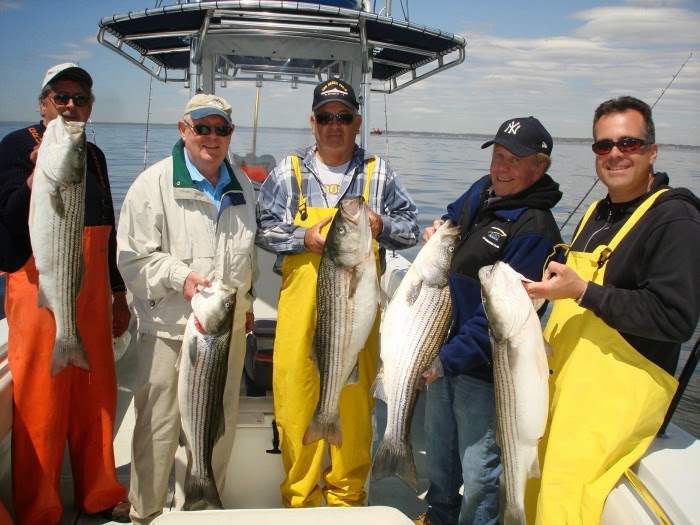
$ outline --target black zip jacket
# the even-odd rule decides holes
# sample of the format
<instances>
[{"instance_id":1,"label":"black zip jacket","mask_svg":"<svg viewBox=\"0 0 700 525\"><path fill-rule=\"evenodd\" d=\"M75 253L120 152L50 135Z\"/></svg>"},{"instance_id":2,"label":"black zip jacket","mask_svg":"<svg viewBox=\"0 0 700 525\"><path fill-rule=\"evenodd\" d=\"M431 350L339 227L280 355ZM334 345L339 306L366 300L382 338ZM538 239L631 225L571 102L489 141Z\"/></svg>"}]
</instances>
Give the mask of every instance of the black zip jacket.
<instances>
[{"instance_id":1,"label":"black zip jacket","mask_svg":"<svg viewBox=\"0 0 700 525\"><path fill-rule=\"evenodd\" d=\"M618 331L636 350L669 373L674 375L678 362L681 343L692 337L700 315L700 200L691 192L684 188L670 189L659 197L613 252L606 266L603 286L590 282L580 304L592 311L607 324ZM666 173L656 173L650 192L628 203L612 203L607 197L599 202L593 215L572 246L575 251L592 252L596 246L609 243L638 206L659 189L668 188L669 179Z\"/></svg>"}]
</instances>

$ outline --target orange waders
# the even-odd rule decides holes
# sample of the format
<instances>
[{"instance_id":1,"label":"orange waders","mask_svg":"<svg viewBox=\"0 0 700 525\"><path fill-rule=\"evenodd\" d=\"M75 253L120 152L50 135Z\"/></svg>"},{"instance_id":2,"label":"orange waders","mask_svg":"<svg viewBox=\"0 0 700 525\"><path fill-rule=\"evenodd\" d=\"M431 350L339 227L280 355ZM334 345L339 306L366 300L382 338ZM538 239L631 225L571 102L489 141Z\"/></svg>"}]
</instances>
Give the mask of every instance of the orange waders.
<instances>
[{"instance_id":1,"label":"orange waders","mask_svg":"<svg viewBox=\"0 0 700 525\"><path fill-rule=\"evenodd\" d=\"M110 225L84 228L83 241L85 275L77 306L77 324L90 364L89 372L70 365L53 378L49 375L55 335L55 322L51 310L37 307L38 277L33 257L18 271L7 276L6 312L9 327L8 358L14 384L14 417L12 435L13 506L18 525L44 525L57 523L62 515L62 507L59 495L59 484L66 439L69 445L75 492L74 506L87 514L95 513L126 500L126 489L117 483L113 445L113 436L116 407L116 378L112 346L112 298L107 260Z\"/></svg>"}]
</instances>

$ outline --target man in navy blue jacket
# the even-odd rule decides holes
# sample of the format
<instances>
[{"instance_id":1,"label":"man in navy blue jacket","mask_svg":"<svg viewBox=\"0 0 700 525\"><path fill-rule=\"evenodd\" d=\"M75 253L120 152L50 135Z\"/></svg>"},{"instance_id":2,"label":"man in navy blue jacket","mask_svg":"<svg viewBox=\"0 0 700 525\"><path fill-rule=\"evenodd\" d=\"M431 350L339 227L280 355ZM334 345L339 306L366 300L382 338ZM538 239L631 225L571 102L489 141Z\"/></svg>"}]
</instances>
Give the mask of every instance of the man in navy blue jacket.
<instances>
[{"instance_id":1,"label":"man in navy blue jacket","mask_svg":"<svg viewBox=\"0 0 700 525\"><path fill-rule=\"evenodd\" d=\"M448 218L461 226L461 239L453 258L449 275L453 309L453 322L448 338L436 360L424 376L428 385L426 411L426 446L430 487L426 497L430 508L415 523L440 525L453 524L496 524L499 510L499 478L501 471L500 449L495 440L496 417L491 348L487 321L482 303L478 269L502 260L529 279L540 281L545 262L561 238L551 210L563 196L558 186L546 172L550 168L553 142L550 134L535 117L509 119L502 124L494 139L482 145L482 149L494 145L489 175L478 180L456 201L448 205L446 214L425 230L424 241ZM464 497L458 492L463 483Z\"/></svg>"}]
</instances>

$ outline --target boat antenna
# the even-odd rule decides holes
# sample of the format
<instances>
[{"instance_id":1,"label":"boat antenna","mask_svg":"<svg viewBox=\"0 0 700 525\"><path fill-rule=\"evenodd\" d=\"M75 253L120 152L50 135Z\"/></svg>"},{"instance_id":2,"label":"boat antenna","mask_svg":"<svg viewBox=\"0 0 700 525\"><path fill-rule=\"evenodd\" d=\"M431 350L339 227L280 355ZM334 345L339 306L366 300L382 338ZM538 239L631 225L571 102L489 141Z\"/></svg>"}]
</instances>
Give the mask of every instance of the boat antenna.
<instances>
[{"instance_id":1,"label":"boat antenna","mask_svg":"<svg viewBox=\"0 0 700 525\"><path fill-rule=\"evenodd\" d=\"M146 134L145 138L144 149L144 162L143 169L145 170L147 166L148 148L149 135L150 123L151 110L152 92L152 83L154 77L150 76L149 85L149 90L147 111Z\"/></svg>"},{"instance_id":2,"label":"boat antenna","mask_svg":"<svg viewBox=\"0 0 700 525\"><path fill-rule=\"evenodd\" d=\"M386 152L386 156L387 162L389 159L389 138L388 126L387 103L387 94L385 89L383 94L384 98L384 105L385 127L385 136Z\"/></svg>"},{"instance_id":3,"label":"boat antenna","mask_svg":"<svg viewBox=\"0 0 700 525\"><path fill-rule=\"evenodd\" d=\"M561 232L572 217L594 188L600 179L596 176L593 184L575 207L569 214L564 222L560 228ZM691 52L679 69L666 86L661 92L659 96L651 107L653 109L679 74L690 59L693 53Z\"/></svg>"}]
</instances>

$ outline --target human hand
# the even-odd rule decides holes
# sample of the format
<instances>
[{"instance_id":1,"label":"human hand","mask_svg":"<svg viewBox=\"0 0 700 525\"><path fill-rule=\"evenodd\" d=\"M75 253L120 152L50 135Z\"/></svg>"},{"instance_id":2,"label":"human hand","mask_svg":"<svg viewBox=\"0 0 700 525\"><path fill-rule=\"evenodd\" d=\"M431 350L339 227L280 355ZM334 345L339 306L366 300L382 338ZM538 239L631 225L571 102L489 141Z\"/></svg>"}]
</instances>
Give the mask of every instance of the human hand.
<instances>
[{"instance_id":1,"label":"human hand","mask_svg":"<svg viewBox=\"0 0 700 525\"><path fill-rule=\"evenodd\" d=\"M183 295L186 300L190 302L192 298L199 290L199 286L205 288L211 285L210 281L209 281L195 272L191 271L188 275L186 279L185 283L183 287Z\"/></svg>"},{"instance_id":2,"label":"human hand","mask_svg":"<svg viewBox=\"0 0 700 525\"><path fill-rule=\"evenodd\" d=\"M571 268L563 264L552 261L548 265L545 271L541 282L525 282L523 283L531 299L540 299L553 300L570 298L577 299L581 297L585 291L587 286L587 282L580 278L576 272Z\"/></svg>"},{"instance_id":3,"label":"human hand","mask_svg":"<svg viewBox=\"0 0 700 525\"><path fill-rule=\"evenodd\" d=\"M126 298L126 292L117 292L113 294L112 312L113 328L113 337L120 337L128 329L131 317L131 315Z\"/></svg>"},{"instance_id":4,"label":"human hand","mask_svg":"<svg viewBox=\"0 0 700 525\"><path fill-rule=\"evenodd\" d=\"M254 327L254 322L255 318L253 312L246 312L246 316L245 329L246 333L249 333L253 331Z\"/></svg>"},{"instance_id":5,"label":"human hand","mask_svg":"<svg viewBox=\"0 0 700 525\"><path fill-rule=\"evenodd\" d=\"M432 237L436 231L445 221L438 219L434 221L433 226L426 227L423 234L422 240L424 244Z\"/></svg>"},{"instance_id":6,"label":"human hand","mask_svg":"<svg viewBox=\"0 0 700 525\"><path fill-rule=\"evenodd\" d=\"M310 251L319 255L322 255L326 238L320 233L321 229L332 221L332 217L327 217L307 229L304 236L304 241L306 248Z\"/></svg>"},{"instance_id":7,"label":"human hand","mask_svg":"<svg viewBox=\"0 0 700 525\"><path fill-rule=\"evenodd\" d=\"M383 230L384 226L383 221L381 215L380 215L369 209L368 208L368 213L370 222L370 226L372 233L372 238L376 239Z\"/></svg>"},{"instance_id":8,"label":"human hand","mask_svg":"<svg viewBox=\"0 0 700 525\"><path fill-rule=\"evenodd\" d=\"M435 359L429 369L424 372L422 376L425 380L426 385L429 385L437 379L444 376L444 370L440 359L438 355Z\"/></svg>"}]
</instances>

